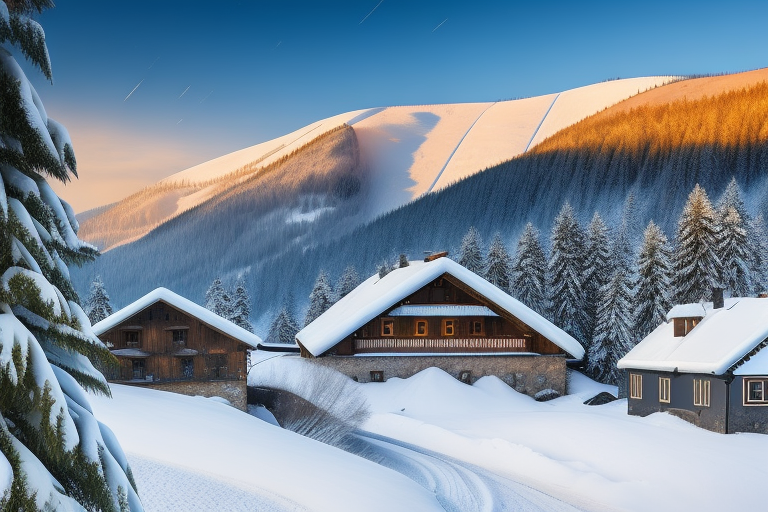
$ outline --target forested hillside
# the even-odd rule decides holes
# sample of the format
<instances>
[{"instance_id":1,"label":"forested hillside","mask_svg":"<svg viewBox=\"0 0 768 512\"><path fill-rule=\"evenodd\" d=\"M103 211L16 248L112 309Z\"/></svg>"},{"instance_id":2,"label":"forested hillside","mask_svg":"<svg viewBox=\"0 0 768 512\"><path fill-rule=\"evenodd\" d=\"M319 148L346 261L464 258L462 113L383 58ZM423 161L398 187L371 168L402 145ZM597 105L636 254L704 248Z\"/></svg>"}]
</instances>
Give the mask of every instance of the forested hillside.
<instances>
[{"instance_id":1,"label":"forested hillside","mask_svg":"<svg viewBox=\"0 0 768 512\"><path fill-rule=\"evenodd\" d=\"M305 211L327 212L312 223L286 223L287 210L274 217L259 217L255 212L268 212L265 202L275 193L266 189L231 210L240 212L242 221L235 221L234 213L213 210L204 216L180 217L129 247L108 252L98 263L99 269L82 269L78 275L81 290L87 287L90 276L100 272L114 299L123 304L154 286L165 285L200 301L203 289L216 275L248 270L246 279L254 302L254 319L265 324L288 292L293 292L300 307L304 306L316 276L324 268L334 281L347 265L354 265L362 275L370 275L383 261L392 261L401 252L415 259L426 250L456 249L469 226L475 226L486 241L498 231L507 245L512 246L528 221L547 234L558 211L567 200L583 225L598 210L609 225L617 224L629 194L633 194L636 224L642 228L652 218L671 239L687 196L698 182L715 198L721 194L733 176L744 192L744 198L751 215L765 210L768 159L768 85L762 83L716 96L644 107L611 115L610 109L563 130L524 155L479 173L439 192L422 197L350 233L327 234L333 215L354 215L353 206L330 210L326 199L333 196L339 204L352 205L333 192L335 185L326 183L310 172L300 180L307 188ZM171 260L162 256L178 245L191 246L189 255ZM193 253L202 250L211 252L204 265ZM279 237L270 232L281 225ZM283 224L268 223L278 217Z\"/></svg>"}]
</instances>

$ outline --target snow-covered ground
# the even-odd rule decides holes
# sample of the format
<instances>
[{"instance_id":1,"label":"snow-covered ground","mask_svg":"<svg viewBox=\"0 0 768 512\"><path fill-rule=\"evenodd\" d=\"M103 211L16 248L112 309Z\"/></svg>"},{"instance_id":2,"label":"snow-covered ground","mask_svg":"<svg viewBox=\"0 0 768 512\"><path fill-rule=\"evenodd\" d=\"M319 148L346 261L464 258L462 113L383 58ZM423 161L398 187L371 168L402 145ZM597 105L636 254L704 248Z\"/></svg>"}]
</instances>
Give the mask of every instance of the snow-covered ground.
<instances>
[{"instance_id":1,"label":"snow-covered ground","mask_svg":"<svg viewBox=\"0 0 768 512\"><path fill-rule=\"evenodd\" d=\"M495 377L486 377L469 387L437 369L428 369L409 379L391 379L384 383L354 384L367 399L372 413L359 437L369 443L380 465L291 433L216 401L113 385L114 400L92 397L96 416L115 431L132 464L141 496L149 510L389 510L418 511L441 510L542 510L637 511L660 510L762 510L765 504L760 492L767 477L768 436L753 434L721 435L702 430L665 413L643 418L628 416L624 399L603 406L585 406L582 401L604 390L615 393L615 388L597 384L578 374L572 375L571 394L542 404L514 391ZM296 383L307 377L297 357L273 357L256 366L263 379L288 371Z\"/></svg>"}]
</instances>

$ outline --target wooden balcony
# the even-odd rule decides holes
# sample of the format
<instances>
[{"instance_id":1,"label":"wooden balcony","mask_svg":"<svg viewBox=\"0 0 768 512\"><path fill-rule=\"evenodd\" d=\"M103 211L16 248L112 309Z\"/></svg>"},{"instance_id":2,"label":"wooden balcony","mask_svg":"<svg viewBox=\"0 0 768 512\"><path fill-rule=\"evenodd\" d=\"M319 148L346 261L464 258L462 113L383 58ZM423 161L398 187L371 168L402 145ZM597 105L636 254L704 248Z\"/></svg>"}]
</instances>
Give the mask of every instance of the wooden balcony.
<instances>
[{"instance_id":1,"label":"wooden balcony","mask_svg":"<svg viewBox=\"0 0 768 512\"><path fill-rule=\"evenodd\" d=\"M466 338L394 338L385 337L369 339L354 339L354 353L402 352L411 353L417 352L432 353L459 352L530 352L530 340L523 338L484 338L480 337Z\"/></svg>"}]
</instances>

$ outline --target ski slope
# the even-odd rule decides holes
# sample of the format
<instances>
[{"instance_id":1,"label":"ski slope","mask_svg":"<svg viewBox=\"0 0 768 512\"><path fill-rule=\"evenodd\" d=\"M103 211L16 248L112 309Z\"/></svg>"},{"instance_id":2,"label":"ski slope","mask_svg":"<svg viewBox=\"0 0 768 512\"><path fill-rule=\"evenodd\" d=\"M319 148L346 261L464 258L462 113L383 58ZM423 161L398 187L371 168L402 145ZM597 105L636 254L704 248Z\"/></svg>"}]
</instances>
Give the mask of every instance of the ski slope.
<instances>
[{"instance_id":1,"label":"ski slope","mask_svg":"<svg viewBox=\"0 0 768 512\"><path fill-rule=\"evenodd\" d=\"M631 96L670 81L671 77L648 77L605 82L554 94L525 99L497 102L385 107L352 111L315 122L286 135L209 161L172 175L83 221L82 239L98 244L102 252L140 238L153 229L185 212L219 196L235 191L243 180L296 151L318 137L345 124L352 127L357 137L361 162L366 169L368 198L355 222L364 223L430 192L436 191L486 168L519 155L554 133Z\"/></svg>"}]
</instances>

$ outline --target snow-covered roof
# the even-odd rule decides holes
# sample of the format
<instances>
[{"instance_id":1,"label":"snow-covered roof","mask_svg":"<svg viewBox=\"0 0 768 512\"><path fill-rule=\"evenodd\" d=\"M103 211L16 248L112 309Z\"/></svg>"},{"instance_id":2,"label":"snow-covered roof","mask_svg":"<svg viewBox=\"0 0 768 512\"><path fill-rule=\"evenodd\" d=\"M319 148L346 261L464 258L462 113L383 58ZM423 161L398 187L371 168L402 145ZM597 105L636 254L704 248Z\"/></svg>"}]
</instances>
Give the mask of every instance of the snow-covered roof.
<instances>
[{"instance_id":1,"label":"snow-covered roof","mask_svg":"<svg viewBox=\"0 0 768 512\"><path fill-rule=\"evenodd\" d=\"M100 335L130 318L158 301L162 301L198 319L210 327L255 348L262 340L256 335L219 316L203 307L161 286L101 321L93 325L93 330L96 335Z\"/></svg>"},{"instance_id":2,"label":"snow-covered roof","mask_svg":"<svg viewBox=\"0 0 768 512\"><path fill-rule=\"evenodd\" d=\"M690 304L684 304L676 305L666 314L666 320L669 321L675 318L683 318L704 317L706 312L704 304L700 303L694 303Z\"/></svg>"},{"instance_id":3,"label":"snow-covered roof","mask_svg":"<svg viewBox=\"0 0 768 512\"><path fill-rule=\"evenodd\" d=\"M768 299L754 298L726 298L724 308L712 309L712 303L704 303L702 309L706 313L701 321L686 336L674 337L674 322L663 323L631 350L625 357L618 361L618 367L662 371L677 371L685 373L703 373L719 375L724 373L768 337Z\"/></svg>"},{"instance_id":4,"label":"snow-covered roof","mask_svg":"<svg viewBox=\"0 0 768 512\"><path fill-rule=\"evenodd\" d=\"M754 355L747 361L732 372L736 375L751 375L768 376L768 348L763 348Z\"/></svg>"},{"instance_id":5,"label":"snow-covered roof","mask_svg":"<svg viewBox=\"0 0 768 512\"><path fill-rule=\"evenodd\" d=\"M485 306L469 305L441 305L403 305L389 312L389 316L400 316L409 317L413 316L426 317L433 316L456 317L476 316L481 317L497 317L500 316Z\"/></svg>"},{"instance_id":6,"label":"snow-covered roof","mask_svg":"<svg viewBox=\"0 0 768 512\"><path fill-rule=\"evenodd\" d=\"M121 357L146 358L151 356L152 354L143 350L135 348L126 348L124 349L120 349L112 350L111 353L116 356Z\"/></svg>"},{"instance_id":7,"label":"snow-covered roof","mask_svg":"<svg viewBox=\"0 0 768 512\"><path fill-rule=\"evenodd\" d=\"M481 277L448 258L444 257L428 262L410 262L409 266L393 270L381 279L376 273L340 300L314 321L297 333L296 338L314 356L322 354L378 315L444 274L450 275L554 343L575 358L580 359L584 357L584 350L580 343L568 334L523 304Z\"/></svg>"}]
</instances>

